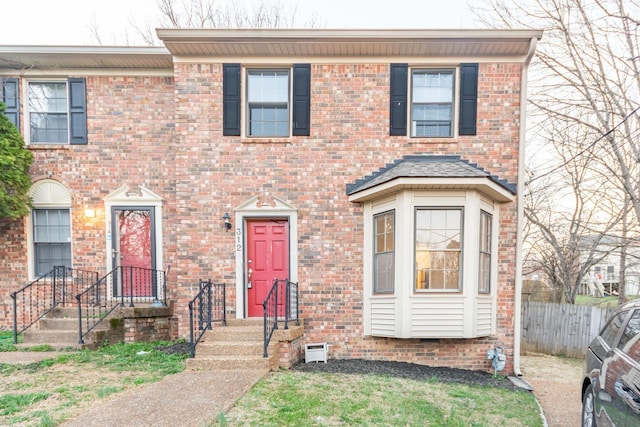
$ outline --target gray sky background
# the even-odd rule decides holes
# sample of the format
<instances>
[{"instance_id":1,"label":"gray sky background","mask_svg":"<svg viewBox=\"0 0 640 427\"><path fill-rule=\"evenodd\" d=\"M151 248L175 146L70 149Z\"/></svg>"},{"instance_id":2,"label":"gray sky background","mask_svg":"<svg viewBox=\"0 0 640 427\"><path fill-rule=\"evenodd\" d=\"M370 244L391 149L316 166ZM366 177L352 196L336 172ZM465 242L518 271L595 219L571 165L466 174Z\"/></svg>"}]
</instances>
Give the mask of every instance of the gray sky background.
<instances>
[{"instance_id":1,"label":"gray sky background","mask_svg":"<svg viewBox=\"0 0 640 427\"><path fill-rule=\"evenodd\" d=\"M0 26L0 45L84 45L97 44L89 29L93 21L99 30L103 45L125 44L123 40L138 41L132 21L141 24L157 22L158 11L157 0L0 0L2 19ZM297 7L296 15L301 26L310 16L315 15L323 28L395 28L402 29L413 28L438 29L479 28L479 24L474 23L473 16L469 10L468 3L478 7L484 0L353 0L280 0L287 7ZM253 0L235 0L245 4Z\"/></svg>"}]
</instances>

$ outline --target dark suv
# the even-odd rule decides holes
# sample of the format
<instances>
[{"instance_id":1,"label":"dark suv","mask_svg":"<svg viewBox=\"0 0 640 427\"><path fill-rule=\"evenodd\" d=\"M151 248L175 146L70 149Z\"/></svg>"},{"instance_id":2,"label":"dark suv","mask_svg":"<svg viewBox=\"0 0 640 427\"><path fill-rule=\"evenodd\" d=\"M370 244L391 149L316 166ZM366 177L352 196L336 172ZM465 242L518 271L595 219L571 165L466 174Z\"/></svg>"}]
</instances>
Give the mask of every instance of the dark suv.
<instances>
[{"instance_id":1,"label":"dark suv","mask_svg":"<svg viewBox=\"0 0 640 427\"><path fill-rule=\"evenodd\" d=\"M623 427L640 426L640 300L635 300L620 306L597 337L589 345L586 351L582 389L582 426L612 426Z\"/></svg>"}]
</instances>

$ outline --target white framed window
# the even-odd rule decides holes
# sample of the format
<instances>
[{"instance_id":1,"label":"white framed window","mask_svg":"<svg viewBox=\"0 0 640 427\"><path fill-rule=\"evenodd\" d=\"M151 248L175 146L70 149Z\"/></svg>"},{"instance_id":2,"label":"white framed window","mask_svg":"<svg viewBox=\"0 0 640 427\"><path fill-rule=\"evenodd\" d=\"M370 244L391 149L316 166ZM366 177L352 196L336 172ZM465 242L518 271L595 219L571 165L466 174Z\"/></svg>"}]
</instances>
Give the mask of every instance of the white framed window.
<instances>
[{"instance_id":1,"label":"white framed window","mask_svg":"<svg viewBox=\"0 0 640 427\"><path fill-rule=\"evenodd\" d=\"M479 238L479 270L480 268L478 279L479 279L478 290L479 293L489 293L491 289L491 273L492 251L492 215L482 210L480 211L480 225L479 229L480 233Z\"/></svg>"},{"instance_id":2,"label":"white framed window","mask_svg":"<svg viewBox=\"0 0 640 427\"><path fill-rule=\"evenodd\" d=\"M69 139L68 96L67 81L57 81L41 82L31 81L27 83L29 142L35 144L68 143Z\"/></svg>"},{"instance_id":3,"label":"white framed window","mask_svg":"<svg viewBox=\"0 0 640 427\"><path fill-rule=\"evenodd\" d=\"M69 79L31 80L25 80L23 92L26 97L24 119L25 141L29 144L37 145L56 144L64 144L83 145L88 143L87 117L86 78L67 78ZM19 108L15 108L14 115L20 116Z\"/></svg>"},{"instance_id":4,"label":"white framed window","mask_svg":"<svg viewBox=\"0 0 640 427\"><path fill-rule=\"evenodd\" d=\"M246 77L247 95L246 113L247 117L247 137L290 137L290 69L248 69Z\"/></svg>"},{"instance_id":5,"label":"white framed window","mask_svg":"<svg viewBox=\"0 0 640 427\"><path fill-rule=\"evenodd\" d=\"M411 137L452 137L454 126L454 103L455 87L454 83L456 73L456 69L413 69L411 73Z\"/></svg>"},{"instance_id":6,"label":"white framed window","mask_svg":"<svg viewBox=\"0 0 640 427\"><path fill-rule=\"evenodd\" d=\"M31 214L28 218L28 242L29 272L31 277L38 277L51 271L54 266L61 266L72 267L71 196L69 192L61 183L48 179L34 182L30 190L30 195L32 199L32 209Z\"/></svg>"},{"instance_id":7,"label":"white framed window","mask_svg":"<svg viewBox=\"0 0 640 427\"><path fill-rule=\"evenodd\" d=\"M32 214L35 276L40 276L52 271L54 266L62 266L71 267L71 232L70 209L33 209Z\"/></svg>"},{"instance_id":8,"label":"white framed window","mask_svg":"<svg viewBox=\"0 0 640 427\"><path fill-rule=\"evenodd\" d=\"M490 335L496 326L496 300L495 283L497 276L496 243L497 223L500 209L497 203L476 190L401 189L393 195L381 192L381 197L365 199L365 253L374 254L365 257L364 298L365 311L369 314L364 319L365 335L402 338L470 338ZM383 251L387 238L382 231L385 217L393 214L393 251ZM380 264L394 266L387 276L381 274ZM393 288L383 288L385 277L393 277ZM393 257L383 264L379 261L386 256Z\"/></svg>"},{"instance_id":9,"label":"white framed window","mask_svg":"<svg viewBox=\"0 0 640 427\"><path fill-rule=\"evenodd\" d=\"M416 279L415 288L416 292L431 291L461 291L462 263L461 264L462 249L462 208L417 208L415 215L415 251Z\"/></svg>"},{"instance_id":10,"label":"white framed window","mask_svg":"<svg viewBox=\"0 0 640 427\"><path fill-rule=\"evenodd\" d=\"M374 234L375 238L374 247L374 286L373 293L394 293L395 237L395 211L388 211L374 216Z\"/></svg>"}]
</instances>

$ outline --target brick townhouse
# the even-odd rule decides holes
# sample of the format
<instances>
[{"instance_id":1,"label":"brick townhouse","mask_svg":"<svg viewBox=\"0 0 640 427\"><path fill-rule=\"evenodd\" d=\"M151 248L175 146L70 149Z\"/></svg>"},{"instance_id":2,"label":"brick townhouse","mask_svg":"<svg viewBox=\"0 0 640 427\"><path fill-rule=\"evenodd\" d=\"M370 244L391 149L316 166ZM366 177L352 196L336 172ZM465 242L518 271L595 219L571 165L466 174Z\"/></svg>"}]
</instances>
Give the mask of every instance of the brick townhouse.
<instances>
[{"instance_id":1,"label":"brick townhouse","mask_svg":"<svg viewBox=\"0 0 640 427\"><path fill-rule=\"evenodd\" d=\"M487 351L496 345L505 348L508 372L518 371L522 176L527 69L541 32L516 30L249 30L158 29L163 47L108 47L0 46L0 73L7 116L17 125L35 158L31 169L33 206L31 215L19 221L0 220L0 327L11 328L11 292L60 265L106 273L121 264L143 265L167 272L167 294L172 306L171 337L184 337L188 334L187 305L203 277L226 283L227 316L240 319L263 316L262 303L274 277L298 283L300 317L304 325L303 342L328 342L330 357L394 360L490 371Z\"/></svg>"}]
</instances>

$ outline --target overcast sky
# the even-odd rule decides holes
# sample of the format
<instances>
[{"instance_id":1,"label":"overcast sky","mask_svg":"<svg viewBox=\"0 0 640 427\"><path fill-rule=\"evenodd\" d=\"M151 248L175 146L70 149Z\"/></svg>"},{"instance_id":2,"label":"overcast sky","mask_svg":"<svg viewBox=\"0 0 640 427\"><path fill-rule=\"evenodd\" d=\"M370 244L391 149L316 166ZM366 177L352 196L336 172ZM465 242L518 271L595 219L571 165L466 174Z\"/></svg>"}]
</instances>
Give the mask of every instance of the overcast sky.
<instances>
[{"instance_id":1,"label":"overcast sky","mask_svg":"<svg viewBox=\"0 0 640 427\"><path fill-rule=\"evenodd\" d=\"M128 38L130 44L137 44L134 22L140 26L158 21L157 0L0 0L0 9L2 16L0 24L0 45L79 45L98 44L89 29L93 26L100 31L102 45L124 44ZM286 7L297 7L297 16L301 26L310 16L315 15L323 28L426 28L478 28L466 3L477 5L484 0L290 0L280 0ZM241 2L250 2L253 0L234 0Z\"/></svg>"}]
</instances>

